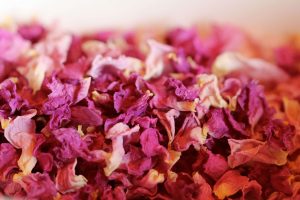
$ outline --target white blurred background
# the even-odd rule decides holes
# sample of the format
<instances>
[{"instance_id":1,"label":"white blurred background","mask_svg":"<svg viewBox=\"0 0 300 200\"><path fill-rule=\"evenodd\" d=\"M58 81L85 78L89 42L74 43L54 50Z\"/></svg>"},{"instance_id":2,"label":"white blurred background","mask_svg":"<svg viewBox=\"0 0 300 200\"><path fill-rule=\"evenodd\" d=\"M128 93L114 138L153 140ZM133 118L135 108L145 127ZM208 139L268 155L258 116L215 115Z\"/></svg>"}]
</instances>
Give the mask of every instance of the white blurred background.
<instances>
[{"instance_id":1,"label":"white blurred background","mask_svg":"<svg viewBox=\"0 0 300 200\"><path fill-rule=\"evenodd\" d=\"M300 32L300 1L296 0L198 0L0 0L0 20L11 17L20 21L25 21L35 17L45 23L56 21L64 28L77 31L84 30L92 30L96 28L127 28L139 26L150 26L154 24L172 26L177 25L184 26L188 26L196 24L200 22L211 22L228 23L243 27L255 33L261 33L282 34Z\"/></svg>"}]
</instances>

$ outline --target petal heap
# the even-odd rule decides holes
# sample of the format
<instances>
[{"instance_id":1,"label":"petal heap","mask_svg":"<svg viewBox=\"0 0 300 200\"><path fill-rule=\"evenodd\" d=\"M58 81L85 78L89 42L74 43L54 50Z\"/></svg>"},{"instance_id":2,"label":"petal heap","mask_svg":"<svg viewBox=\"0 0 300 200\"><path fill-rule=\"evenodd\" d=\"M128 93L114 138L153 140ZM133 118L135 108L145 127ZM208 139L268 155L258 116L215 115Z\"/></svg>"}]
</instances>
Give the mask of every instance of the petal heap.
<instances>
[{"instance_id":1,"label":"petal heap","mask_svg":"<svg viewBox=\"0 0 300 200\"><path fill-rule=\"evenodd\" d=\"M294 36L273 49L262 42L258 42L239 29L227 26L213 26L209 29L187 28L178 28L158 33L154 30L126 32L111 30L78 35L60 31L53 27L47 27L35 22L25 24L14 24L11 29L0 27L0 198L61 200L78 199L115 199L119 200L130 199L200 200L237 199L247 200L262 199L299 199L300 183L300 116L300 38Z\"/></svg>"}]
</instances>

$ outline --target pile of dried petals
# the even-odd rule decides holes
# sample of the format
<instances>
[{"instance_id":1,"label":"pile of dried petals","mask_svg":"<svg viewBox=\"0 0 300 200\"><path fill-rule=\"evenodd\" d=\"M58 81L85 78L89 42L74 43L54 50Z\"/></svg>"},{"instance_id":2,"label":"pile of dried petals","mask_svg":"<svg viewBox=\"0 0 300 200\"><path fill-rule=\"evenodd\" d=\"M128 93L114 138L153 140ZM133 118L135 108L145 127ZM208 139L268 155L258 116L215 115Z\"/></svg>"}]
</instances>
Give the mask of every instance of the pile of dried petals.
<instances>
[{"instance_id":1,"label":"pile of dried petals","mask_svg":"<svg viewBox=\"0 0 300 200\"><path fill-rule=\"evenodd\" d=\"M125 32L107 31L78 35L48 29L37 23L30 23L0 29L0 117L1 121L0 146L0 196L16 199L53 199L58 200L81 199L174 199L182 200L239 199L245 200L262 199L300 199L300 40L295 39L265 52L264 48L243 32L232 27L214 26L206 36L201 36L197 28L169 30L159 35L147 32L131 31Z\"/></svg>"}]
</instances>

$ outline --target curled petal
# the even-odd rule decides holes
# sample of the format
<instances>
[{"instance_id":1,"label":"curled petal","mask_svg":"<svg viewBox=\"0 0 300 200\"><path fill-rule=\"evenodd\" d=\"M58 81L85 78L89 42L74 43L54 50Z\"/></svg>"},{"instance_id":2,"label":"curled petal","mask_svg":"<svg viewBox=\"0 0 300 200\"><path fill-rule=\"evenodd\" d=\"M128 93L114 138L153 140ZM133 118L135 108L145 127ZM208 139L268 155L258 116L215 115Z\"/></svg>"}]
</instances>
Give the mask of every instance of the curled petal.
<instances>
[{"instance_id":1,"label":"curled petal","mask_svg":"<svg viewBox=\"0 0 300 200\"><path fill-rule=\"evenodd\" d=\"M124 136L128 136L135 132L139 131L140 128L138 124L134 127L130 129L127 124L122 123L118 123L113 126L113 127L109 129L105 137L112 140L112 153L109 153L106 157L106 166L104 169L105 175L108 176L115 170L117 169L122 162L125 152L123 145L123 138Z\"/></svg>"},{"instance_id":2,"label":"curled petal","mask_svg":"<svg viewBox=\"0 0 300 200\"><path fill-rule=\"evenodd\" d=\"M106 160L106 165L107 165L104 169L105 175L108 176L115 170L118 168L122 161L125 154L125 151L123 147L123 139L122 137L118 137L113 139L112 140L112 147L113 149L111 154L108 154L108 158Z\"/></svg>"},{"instance_id":3,"label":"curled petal","mask_svg":"<svg viewBox=\"0 0 300 200\"><path fill-rule=\"evenodd\" d=\"M77 162L76 158L73 162L67 164L61 168L59 168L56 177L56 186L57 190L64 194L67 193L75 191L81 188L87 184L87 180L84 176L75 174L75 169Z\"/></svg>"},{"instance_id":4,"label":"curled petal","mask_svg":"<svg viewBox=\"0 0 300 200\"><path fill-rule=\"evenodd\" d=\"M162 79L158 79L153 82L149 83L150 82L146 82L147 87L150 89L153 94L153 96L151 100L150 101L150 106L153 107L161 109L167 109L172 108L179 111L188 111L195 112L199 101L198 97L192 100L181 100L175 95L171 93L170 92L167 86L168 81L169 80L164 77L160 78Z\"/></svg>"},{"instance_id":5,"label":"curled petal","mask_svg":"<svg viewBox=\"0 0 300 200\"><path fill-rule=\"evenodd\" d=\"M171 144L174 138L175 132L175 118L179 117L180 112L174 109L172 109L167 112L167 113L156 110L153 111L158 117L161 123L162 123L166 130L168 134L169 142L169 144Z\"/></svg>"},{"instance_id":6,"label":"curled petal","mask_svg":"<svg viewBox=\"0 0 300 200\"><path fill-rule=\"evenodd\" d=\"M75 92L76 94L74 96L74 104L78 103L80 101L88 96L88 94L91 82L91 78L89 76L88 78L84 78L84 79L80 81L79 87L77 87Z\"/></svg>"},{"instance_id":7,"label":"curled petal","mask_svg":"<svg viewBox=\"0 0 300 200\"><path fill-rule=\"evenodd\" d=\"M240 95L241 91L241 86L242 88L241 82L239 79L229 78L230 79L226 79L224 83L224 87L223 87L221 92L223 97L229 101L228 107L232 110L234 110L236 109L238 96Z\"/></svg>"},{"instance_id":8,"label":"curled petal","mask_svg":"<svg viewBox=\"0 0 300 200\"><path fill-rule=\"evenodd\" d=\"M184 121L182 126L176 135L173 144L175 150L181 151L185 151L191 146L189 145L194 145L195 149L199 149L200 145L204 145L207 136L207 132L201 128L199 123L195 117L196 116L191 115L191 116L186 117Z\"/></svg>"},{"instance_id":9,"label":"curled petal","mask_svg":"<svg viewBox=\"0 0 300 200\"><path fill-rule=\"evenodd\" d=\"M37 161L36 157L33 156L33 152L35 147L36 140L35 133L35 123L31 118L36 115L36 110L30 110L29 109L28 114L21 116L16 117L8 126L5 130L4 133L5 138L12 144L15 148L22 149L22 153L18 161L18 165L22 171L25 175L29 174L35 165Z\"/></svg>"},{"instance_id":10,"label":"curled petal","mask_svg":"<svg viewBox=\"0 0 300 200\"><path fill-rule=\"evenodd\" d=\"M211 74L211 75L206 74L202 74L197 77L198 85L200 89L199 98L200 96L200 104L208 108L211 106L220 108L227 107L227 103L222 97L220 93L220 91L218 87L218 81L216 76Z\"/></svg>"},{"instance_id":11,"label":"curled petal","mask_svg":"<svg viewBox=\"0 0 300 200\"><path fill-rule=\"evenodd\" d=\"M146 80L153 78L156 78L160 76L163 73L165 65L165 57L167 54L168 53L172 51L173 49L172 47L159 43L154 40L148 40L148 44L150 48L150 52L147 57L145 63L145 68L146 66L144 78Z\"/></svg>"},{"instance_id":12,"label":"curled petal","mask_svg":"<svg viewBox=\"0 0 300 200\"><path fill-rule=\"evenodd\" d=\"M156 170L154 169L150 169L146 175L140 180L140 184L144 187L148 189L150 189L154 187L158 184L164 182L165 178L164 179L164 174L160 173Z\"/></svg>"},{"instance_id":13,"label":"curled petal","mask_svg":"<svg viewBox=\"0 0 300 200\"><path fill-rule=\"evenodd\" d=\"M176 151L172 150L169 149L168 151L168 155L165 159L165 161L168 165L169 169L171 169L177 162L180 158L181 156L181 152Z\"/></svg>"},{"instance_id":14,"label":"curled petal","mask_svg":"<svg viewBox=\"0 0 300 200\"><path fill-rule=\"evenodd\" d=\"M109 129L106 135L107 140L108 139L111 139L119 137L127 136L135 132L139 131L140 128L139 125L137 125L134 127L130 129L129 126L121 122L114 125L114 126Z\"/></svg>"}]
</instances>

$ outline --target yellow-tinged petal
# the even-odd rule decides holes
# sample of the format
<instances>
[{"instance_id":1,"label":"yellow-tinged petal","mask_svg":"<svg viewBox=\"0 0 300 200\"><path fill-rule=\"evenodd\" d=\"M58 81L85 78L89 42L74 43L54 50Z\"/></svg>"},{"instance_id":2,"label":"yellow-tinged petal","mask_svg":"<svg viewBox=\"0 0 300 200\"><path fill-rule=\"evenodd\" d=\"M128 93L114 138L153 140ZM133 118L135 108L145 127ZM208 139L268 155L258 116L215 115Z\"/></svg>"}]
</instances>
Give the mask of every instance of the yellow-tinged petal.
<instances>
[{"instance_id":1,"label":"yellow-tinged petal","mask_svg":"<svg viewBox=\"0 0 300 200\"><path fill-rule=\"evenodd\" d=\"M175 118L177 118L180 114L180 112L178 110L172 109L167 112L166 113L161 111L155 110L152 112L157 115L160 121L165 128L167 132L169 140L168 145L169 143L169 147L174 139L175 133Z\"/></svg>"},{"instance_id":2,"label":"yellow-tinged petal","mask_svg":"<svg viewBox=\"0 0 300 200\"><path fill-rule=\"evenodd\" d=\"M106 176L109 176L112 172L118 168L121 163L123 159L124 154L125 156L125 151L123 147L123 137L121 136L116 138L115 137L112 141L112 145L113 151L111 154L110 153L108 159L106 159L106 165L108 165L104 168L104 172Z\"/></svg>"},{"instance_id":3,"label":"yellow-tinged petal","mask_svg":"<svg viewBox=\"0 0 300 200\"><path fill-rule=\"evenodd\" d=\"M193 139L197 141L201 144L204 144L206 140L207 136L207 132L208 133L205 129L204 132L201 127L196 127L192 129L190 135Z\"/></svg>"},{"instance_id":4,"label":"yellow-tinged petal","mask_svg":"<svg viewBox=\"0 0 300 200\"><path fill-rule=\"evenodd\" d=\"M11 120L10 118L8 119L6 119L2 118L1 121L1 125L2 129L3 129L7 128Z\"/></svg>"},{"instance_id":5,"label":"yellow-tinged petal","mask_svg":"<svg viewBox=\"0 0 300 200\"><path fill-rule=\"evenodd\" d=\"M240 175L238 171L232 170L231 171L227 171L217 182L214 186L213 191L216 196L220 199L225 199L225 198L234 194L244 187L248 182L248 177L242 176Z\"/></svg>"},{"instance_id":6,"label":"yellow-tinged petal","mask_svg":"<svg viewBox=\"0 0 300 200\"><path fill-rule=\"evenodd\" d=\"M228 74L233 73L238 73L243 74L250 77L254 79L265 81L283 81L288 79L289 75L284 71L275 65L262 59L256 58L248 58L238 53L234 52L226 52L219 55L215 60L213 64L212 69L213 73L217 75L218 77L222 77Z\"/></svg>"},{"instance_id":7,"label":"yellow-tinged petal","mask_svg":"<svg viewBox=\"0 0 300 200\"><path fill-rule=\"evenodd\" d=\"M285 97L284 99L283 97L283 101L285 112L285 113L289 122L297 126L300 126L300 105L298 101L291 99Z\"/></svg>"},{"instance_id":8,"label":"yellow-tinged petal","mask_svg":"<svg viewBox=\"0 0 300 200\"><path fill-rule=\"evenodd\" d=\"M140 130L139 124L132 128L129 128L129 126L125 124L120 122L111 127L106 134L106 138L112 140L112 152L108 154L107 155L105 160L106 162L106 166L104 169L105 175L108 176L115 170L119 167L122 162L125 152L123 145L123 137L131 135L131 134L136 132Z\"/></svg>"},{"instance_id":9,"label":"yellow-tinged petal","mask_svg":"<svg viewBox=\"0 0 300 200\"><path fill-rule=\"evenodd\" d=\"M31 118L36 115L37 111L35 110L29 110L26 115L19 116L17 117L9 123L9 125L5 128L4 133L5 138L16 148L18 149L22 149L22 152L20 157L18 161L18 165L23 174L26 175L30 174L35 165L37 161L37 159L33 156L33 152L35 147L36 142L35 129L35 122Z\"/></svg>"},{"instance_id":10,"label":"yellow-tinged petal","mask_svg":"<svg viewBox=\"0 0 300 200\"><path fill-rule=\"evenodd\" d=\"M67 193L75 191L83 187L87 184L87 180L84 176L75 174L75 168L77 163L77 159L76 159L72 162L67 164L61 168L59 168L56 177L56 186L57 190L64 194Z\"/></svg>"},{"instance_id":11,"label":"yellow-tinged petal","mask_svg":"<svg viewBox=\"0 0 300 200\"><path fill-rule=\"evenodd\" d=\"M142 183L143 187L150 189L154 187L158 184L164 182L165 178L164 179L164 175L163 173L159 173L158 171L154 169L150 169L146 175L142 178L140 182Z\"/></svg>"},{"instance_id":12,"label":"yellow-tinged petal","mask_svg":"<svg viewBox=\"0 0 300 200\"><path fill-rule=\"evenodd\" d=\"M218 85L218 80L216 76L211 74L211 75L206 74L202 74L197 77L198 85L200 89L200 93L199 95L200 101L199 103L204 106L208 108L211 106L220 108L227 107L227 102L222 98Z\"/></svg>"},{"instance_id":13,"label":"yellow-tinged petal","mask_svg":"<svg viewBox=\"0 0 300 200\"><path fill-rule=\"evenodd\" d=\"M168 171L168 180L172 180L170 181L175 182L178 176L177 173L176 173L172 171Z\"/></svg>"},{"instance_id":14,"label":"yellow-tinged petal","mask_svg":"<svg viewBox=\"0 0 300 200\"><path fill-rule=\"evenodd\" d=\"M82 129L82 125L78 125L77 130L77 131L81 137L84 136L84 133Z\"/></svg>"},{"instance_id":15,"label":"yellow-tinged petal","mask_svg":"<svg viewBox=\"0 0 300 200\"><path fill-rule=\"evenodd\" d=\"M262 142L258 140L252 139L237 140L233 139L229 139L228 142L231 149L231 153L228 157L228 163L231 168L234 168L241 165L251 161L264 163L269 164L274 164L279 166L284 165L287 161L288 152L284 151L273 144L271 144L267 142Z\"/></svg>"},{"instance_id":16,"label":"yellow-tinged petal","mask_svg":"<svg viewBox=\"0 0 300 200\"><path fill-rule=\"evenodd\" d=\"M169 155L169 156L167 160L164 161L167 163L168 163L170 169L173 167L180 158L181 154L181 152L175 151L170 149L169 151L168 149Z\"/></svg>"}]
</instances>

